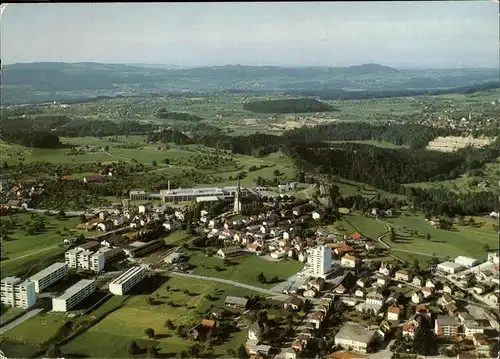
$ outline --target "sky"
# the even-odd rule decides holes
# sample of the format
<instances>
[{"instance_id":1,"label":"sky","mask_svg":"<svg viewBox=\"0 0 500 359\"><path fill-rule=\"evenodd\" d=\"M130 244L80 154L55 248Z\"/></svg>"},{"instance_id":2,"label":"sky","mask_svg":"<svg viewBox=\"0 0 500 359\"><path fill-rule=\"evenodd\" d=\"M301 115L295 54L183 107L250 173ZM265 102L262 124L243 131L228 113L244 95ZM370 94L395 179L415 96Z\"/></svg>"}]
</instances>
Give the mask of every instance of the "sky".
<instances>
[{"instance_id":1,"label":"sky","mask_svg":"<svg viewBox=\"0 0 500 359\"><path fill-rule=\"evenodd\" d=\"M299 66L345 66L374 63L401 68L499 67L499 20L498 3L490 1L372 2L350 2L184 3L109 3L9 4L2 16L0 38L2 64L45 61L54 62L81 62L171 64L187 66L208 66L233 64L250 65Z\"/></svg>"}]
</instances>

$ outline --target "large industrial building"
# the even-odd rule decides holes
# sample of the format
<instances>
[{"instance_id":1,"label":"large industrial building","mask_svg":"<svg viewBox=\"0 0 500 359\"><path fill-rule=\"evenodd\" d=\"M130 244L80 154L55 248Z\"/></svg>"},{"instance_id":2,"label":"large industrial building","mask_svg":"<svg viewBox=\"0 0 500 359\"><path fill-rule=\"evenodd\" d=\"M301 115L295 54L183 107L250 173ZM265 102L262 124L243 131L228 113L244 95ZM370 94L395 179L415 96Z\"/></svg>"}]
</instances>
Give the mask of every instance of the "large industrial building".
<instances>
[{"instance_id":1,"label":"large industrial building","mask_svg":"<svg viewBox=\"0 0 500 359\"><path fill-rule=\"evenodd\" d=\"M54 283L63 278L67 276L68 272L68 265L65 263L53 263L53 264L39 272L30 277L29 280L33 282L35 287L35 292L40 293L44 289Z\"/></svg>"},{"instance_id":2,"label":"large industrial building","mask_svg":"<svg viewBox=\"0 0 500 359\"><path fill-rule=\"evenodd\" d=\"M129 291L133 287L146 277L147 273L147 268L140 266L134 266L126 271L118 277L109 283L109 291L116 295L122 295Z\"/></svg>"},{"instance_id":3,"label":"large industrial building","mask_svg":"<svg viewBox=\"0 0 500 359\"><path fill-rule=\"evenodd\" d=\"M80 248L75 248L70 250L65 253L65 261L67 265L71 268L87 270L95 272L99 272L103 270L105 265L105 256L103 252L98 251L94 252Z\"/></svg>"},{"instance_id":4,"label":"large industrial building","mask_svg":"<svg viewBox=\"0 0 500 359\"><path fill-rule=\"evenodd\" d=\"M52 303L53 311L60 312L65 312L72 308L77 304L87 297L94 293L95 289L95 281L90 279L83 279L78 282L69 288L60 296L52 299Z\"/></svg>"},{"instance_id":5,"label":"large industrial building","mask_svg":"<svg viewBox=\"0 0 500 359\"><path fill-rule=\"evenodd\" d=\"M26 309L32 307L36 303L36 299L35 284L28 280L23 281L19 278L15 277L7 277L2 279L0 283L0 291L1 303L8 306L16 307Z\"/></svg>"}]
</instances>

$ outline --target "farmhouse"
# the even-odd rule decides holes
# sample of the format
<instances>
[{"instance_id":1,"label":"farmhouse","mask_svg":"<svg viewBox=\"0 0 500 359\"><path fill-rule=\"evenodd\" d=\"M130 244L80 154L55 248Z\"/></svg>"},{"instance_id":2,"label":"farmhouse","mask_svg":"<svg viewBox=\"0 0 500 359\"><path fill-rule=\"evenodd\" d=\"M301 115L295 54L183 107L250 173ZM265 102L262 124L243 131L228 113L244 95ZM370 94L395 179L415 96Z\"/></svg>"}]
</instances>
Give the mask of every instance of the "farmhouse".
<instances>
[{"instance_id":1,"label":"farmhouse","mask_svg":"<svg viewBox=\"0 0 500 359\"><path fill-rule=\"evenodd\" d=\"M244 254L243 250L239 247L228 247L224 248L220 248L217 252L216 255L221 258L224 259L229 258L233 258L241 255Z\"/></svg>"},{"instance_id":2,"label":"farmhouse","mask_svg":"<svg viewBox=\"0 0 500 359\"><path fill-rule=\"evenodd\" d=\"M236 308L245 309L247 305L248 301L248 300L244 298L231 296L227 296L225 300L225 305L229 307Z\"/></svg>"}]
</instances>

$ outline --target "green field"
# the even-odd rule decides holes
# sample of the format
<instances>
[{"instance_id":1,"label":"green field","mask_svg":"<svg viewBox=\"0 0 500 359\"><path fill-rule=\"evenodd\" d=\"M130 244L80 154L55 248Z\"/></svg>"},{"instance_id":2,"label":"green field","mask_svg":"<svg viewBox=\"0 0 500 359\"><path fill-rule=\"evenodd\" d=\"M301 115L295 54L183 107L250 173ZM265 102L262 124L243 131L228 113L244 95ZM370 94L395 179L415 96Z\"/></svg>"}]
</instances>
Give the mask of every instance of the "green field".
<instances>
[{"instance_id":1,"label":"green field","mask_svg":"<svg viewBox=\"0 0 500 359\"><path fill-rule=\"evenodd\" d=\"M490 248L498 248L498 236L495 232L492 226L494 220L486 218L475 217L478 226L476 227L454 225L453 230L443 230L434 228L424 220L422 215L408 217L402 216L395 218L386 219L387 223L395 228L396 242L392 243L385 240L391 247L401 249L431 254L435 253L439 255L454 257L460 255L466 255L478 258L485 258L484 246L487 244ZM432 236L430 242L425 238L428 233ZM417 236L411 234L409 231L418 231ZM399 252L394 253L399 256Z\"/></svg>"},{"instance_id":2,"label":"green field","mask_svg":"<svg viewBox=\"0 0 500 359\"><path fill-rule=\"evenodd\" d=\"M1 335L1 338L16 342L19 342L27 344L41 344L46 342L54 336L64 323L66 316L64 313L48 313L46 314L38 315L29 319Z\"/></svg>"},{"instance_id":3,"label":"green field","mask_svg":"<svg viewBox=\"0 0 500 359\"><path fill-rule=\"evenodd\" d=\"M164 327L167 320L171 320L175 325L184 325L189 326L198 322L203 317L197 313L208 309L211 305L222 306L226 296L231 295L240 296L258 294L241 288L228 286L223 284L184 278L170 278L162 286L149 295L163 302L172 301L179 307L171 307L167 304L151 305L146 302L147 295L135 295L123 307L107 316L100 322L83 334L77 337L62 347L62 353L84 355L92 357L109 358L128 357L127 349L131 340L136 340L141 347L157 345L162 354L176 353L189 347L194 342L178 337L173 330L169 330ZM224 354L228 348L235 348L244 343L247 331L236 332L223 346L214 347L214 354ZM153 340L148 340L144 333L145 328L153 328L157 337ZM214 296L213 302L204 297L208 294ZM183 294L185 289L189 290L192 295ZM168 291L166 285L171 286Z\"/></svg>"},{"instance_id":4,"label":"green field","mask_svg":"<svg viewBox=\"0 0 500 359\"><path fill-rule=\"evenodd\" d=\"M335 222L334 224L326 226L324 228L331 231L345 233L343 234L350 235L356 231L365 237L375 240L379 236L383 234L387 231L386 227L383 222L377 221L374 218L365 216L365 215L353 213L348 215L343 216L341 221Z\"/></svg>"},{"instance_id":5,"label":"green field","mask_svg":"<svg viewBox=\"0 0 500 359\"><path fill-rule=\"evenodd\" d=\"M42 232L31 235L26 232L22 227L23 223L31 220L31 214L25 213L20 214L16 214L11 217L16 225L14 228L8 231L7 240L5 237L2 242L2 254L3 258L1 263L2 277L8 276L10 272L28 263L42 259L63 252L65 249L59 246L65 238L77 235L84 232L74 228L80 221L78 217L69 217L59 220L54 216L48 216L42 214L38 215L46 221L46 228ZM8 221L10 217L2 217L0 221ZM85 232L88 236L95 232Z\"/></svg>"},{"instance_id":6,"label":"green field","mask_svg":"<svg viewBox=\"0 0 500 359\"><path fill-rule=\"evenodd\" d=\"M256 287L271 288L276 284L259 283L257 277L262 271L268 280L276 275L280 280L284 280L296 273L303 267L302 263L290 260L284 260L277 262L270 261L260 258L255 255L251 255L237 258L230 260L237 265L225 266L220 258L216 257L206 257L206 255L197 251L191 251L188 253L192 256L188 262L196 266L193 273L199 275L217 277L251 285ZM222 267L223 271L217 271L213 268L216 266Z\"/></svg>"}]
</instances>

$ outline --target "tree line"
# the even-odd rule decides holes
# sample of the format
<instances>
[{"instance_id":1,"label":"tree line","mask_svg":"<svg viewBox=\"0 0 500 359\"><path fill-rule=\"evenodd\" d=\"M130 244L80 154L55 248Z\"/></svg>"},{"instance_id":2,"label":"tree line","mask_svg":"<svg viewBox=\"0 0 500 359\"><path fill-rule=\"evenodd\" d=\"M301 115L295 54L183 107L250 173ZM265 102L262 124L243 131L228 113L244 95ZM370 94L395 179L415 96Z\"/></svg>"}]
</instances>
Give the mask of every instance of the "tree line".
<instances>
[{"instance_id":1,"label":"tree line","mask_svg":"<svg viewBox=\"0 0 500 359\"><path fill-rule=\"evenodd\" d=\"M335 111L327 104L314 99L306 98L302 98L300 99L286 99L268 100L247 102L243 106L244 109L255 113L274 113L278 114L293 113L299 113L322 112Z\"/></svg>"}]
</instances>

